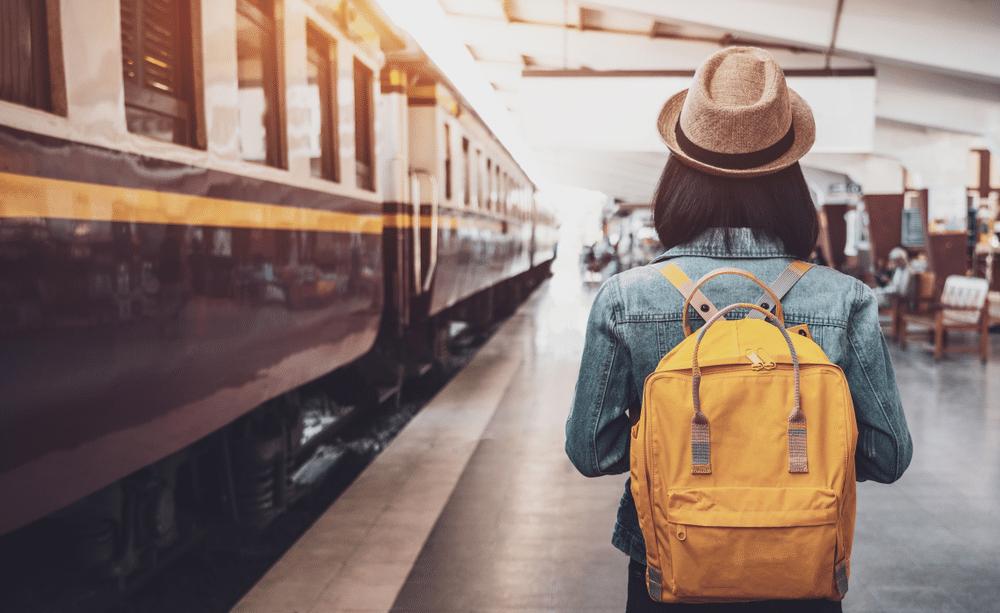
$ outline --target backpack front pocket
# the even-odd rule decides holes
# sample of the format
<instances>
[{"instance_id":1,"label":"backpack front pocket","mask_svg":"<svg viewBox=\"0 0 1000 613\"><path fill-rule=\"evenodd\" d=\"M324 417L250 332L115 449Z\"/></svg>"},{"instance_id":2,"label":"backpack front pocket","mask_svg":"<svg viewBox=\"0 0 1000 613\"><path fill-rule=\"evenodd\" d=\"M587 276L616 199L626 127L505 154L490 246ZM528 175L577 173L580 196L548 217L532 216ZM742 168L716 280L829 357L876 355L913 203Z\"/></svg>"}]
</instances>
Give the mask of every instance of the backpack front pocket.
<instances>
[{"instance_id":1,"label":"backpack front pocket","mask_svg":"<svg viewBox=\"0 0 1000 613\"><path fill-rule=\"evenodd\" d=\"M833 598L836 594L834 574L837 539L838 500L834 490L815 488L718 488L668 490L666 539L669 543L672 578L671 592L684 601L714 600L746 601L772 599Z\"/></svg>"}]
</instances>

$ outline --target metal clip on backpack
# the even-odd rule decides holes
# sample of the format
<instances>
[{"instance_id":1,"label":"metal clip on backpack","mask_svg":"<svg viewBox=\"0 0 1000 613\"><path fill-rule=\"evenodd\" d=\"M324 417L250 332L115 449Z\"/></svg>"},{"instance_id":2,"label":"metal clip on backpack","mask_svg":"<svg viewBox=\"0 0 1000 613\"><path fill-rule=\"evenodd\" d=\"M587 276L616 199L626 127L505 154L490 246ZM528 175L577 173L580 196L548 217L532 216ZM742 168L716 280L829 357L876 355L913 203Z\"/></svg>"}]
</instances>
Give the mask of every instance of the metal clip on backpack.
<instances>
[{"instance_id":1,"label":"metal clip on backpack","mask_svg":"<svg viewBox=\"0 0 1000 613\"><path fill-rule=\"evenodd\" d=\"M647 550L647 586L652 599L664 602L715 602L823 598L840 601L847 592L856 502L854 455L858 431L845 375L810 338L786 332L783 311L776 295L751 274L734 268L710 272L685 293L684 322L687 338L667 354L645 381L641 413L631 432L631 485ZM688 309L700 286L718 274L738 274L759 283L775 306L775 315L754 304L736 303L720 310L694 335L689 334ZM727 320L725 314L742 307L773 321L754 318Z\"/></svg>"}]
</instances>

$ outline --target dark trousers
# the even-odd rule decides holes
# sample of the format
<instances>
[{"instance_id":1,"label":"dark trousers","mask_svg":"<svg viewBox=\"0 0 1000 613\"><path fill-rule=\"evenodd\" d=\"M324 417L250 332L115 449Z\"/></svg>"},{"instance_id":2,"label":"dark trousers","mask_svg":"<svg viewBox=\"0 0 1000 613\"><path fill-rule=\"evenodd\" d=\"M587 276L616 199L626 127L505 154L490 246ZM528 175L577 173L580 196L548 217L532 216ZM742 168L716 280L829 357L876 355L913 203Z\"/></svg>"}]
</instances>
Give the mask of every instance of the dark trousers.
<instances>
[{"instance_id":1,"label":"dark trousers","mask_svg":"<svg viewBox=\"0 0 1000 613\"><path fill-rule=\"evenodd\" d=\"M677 603L661 603L653 601L649 596L645 580L646 566L634 560L630 560L628 574L628 595L626 613L784 613L842 613L841 603L822 599L816 600L777 600L746 603L717 603L699 604Z\"/></svg>"}]
</instances>

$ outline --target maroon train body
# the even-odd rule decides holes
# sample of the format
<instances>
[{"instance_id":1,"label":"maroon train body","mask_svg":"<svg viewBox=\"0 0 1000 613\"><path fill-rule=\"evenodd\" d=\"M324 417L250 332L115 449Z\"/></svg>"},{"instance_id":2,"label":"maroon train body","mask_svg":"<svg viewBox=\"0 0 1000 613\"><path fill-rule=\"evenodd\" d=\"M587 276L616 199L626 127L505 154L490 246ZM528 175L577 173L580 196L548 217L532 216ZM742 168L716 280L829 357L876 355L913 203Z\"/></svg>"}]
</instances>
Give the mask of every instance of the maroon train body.
<instances>
[{"instance_id":1,"label":"maroon train body","mask_svg":"<svg viewBox=\"0 0 1000 613\"><path fill-rule=\"evenodd\" d=\"M175 73L170 80L149 68L136 80L134 58L156 54L148 35L159 16L136 20L131 10L152 12L152 2L111 0L37 3L19 0L8 17L33 32L25 73L8 68L24 49L0 41L0 315L0 538L9 540L29 529L57 533L72 563L122 585L190 538L205 515L233 524L264 526L307 488L324 432L348 410L395 389L408 374L446 365L449 323L459 318L478 326L514 304L547 273L555 248L555 220L535 203L532 181L446 79L375 7L345 1L325 10L304 1L238 0L235 15L199 0L166 3L179 6L161 30L175 33L174 49L192 50L162 57ZM122 79L110 79L99 57L122 57Z\"/></svg>"}]
</instances>

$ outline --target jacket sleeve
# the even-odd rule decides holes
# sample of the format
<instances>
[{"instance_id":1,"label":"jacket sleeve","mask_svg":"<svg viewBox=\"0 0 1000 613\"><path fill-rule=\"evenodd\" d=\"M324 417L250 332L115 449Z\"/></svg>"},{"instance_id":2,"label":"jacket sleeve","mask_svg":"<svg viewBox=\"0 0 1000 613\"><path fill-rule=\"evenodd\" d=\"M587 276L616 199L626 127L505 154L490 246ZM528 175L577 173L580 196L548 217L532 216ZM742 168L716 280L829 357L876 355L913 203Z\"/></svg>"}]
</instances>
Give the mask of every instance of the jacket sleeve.
<instances>
[{"instance_id":1,"label":"jacket sleeve","mask_svg":"<svg viewBox=\"0 0 1000 613\"><path fill-rule=\"evenodd\" d=\"M630 421L625 409L638 403L633 390L631 357L616 328L617 314L616 304L617 284L612 278L602 286L593 303L587 326L585 345L572 406L566 425L566 452L573 465L584 475L590 477L627 472L629 468Z\"/></svg>"},{"instance_id":2,"label":"jacket sleeve","mask_svg":"<svg viewBox=\"0 0 1000 613\"><path fill-rule=\"evenodd\" d=\"M912 456L912 442L905 418L887 345L879 326L876 299L871 289L858 281L855 287L854 307L849 322L847 356L844 370L851 392L859 432L857 449L855 456L858 481L871 480L888 484L899 479L909 464Z\"/></svg>"}]
</instances>

